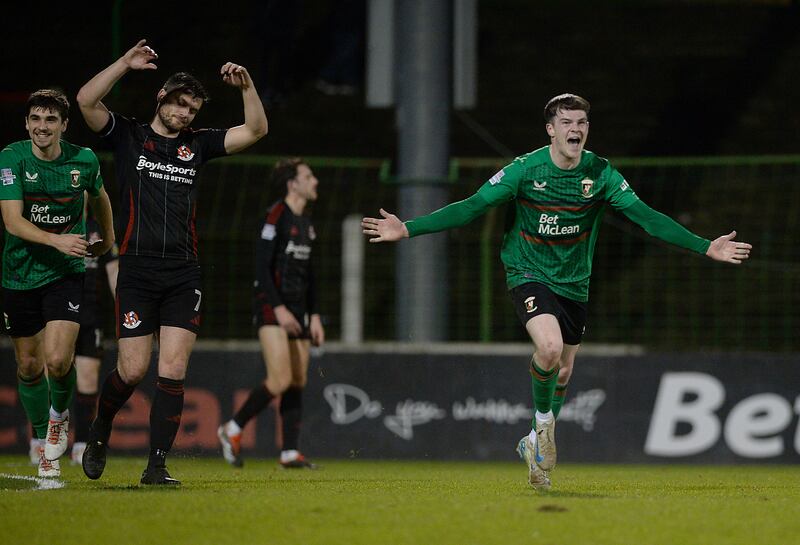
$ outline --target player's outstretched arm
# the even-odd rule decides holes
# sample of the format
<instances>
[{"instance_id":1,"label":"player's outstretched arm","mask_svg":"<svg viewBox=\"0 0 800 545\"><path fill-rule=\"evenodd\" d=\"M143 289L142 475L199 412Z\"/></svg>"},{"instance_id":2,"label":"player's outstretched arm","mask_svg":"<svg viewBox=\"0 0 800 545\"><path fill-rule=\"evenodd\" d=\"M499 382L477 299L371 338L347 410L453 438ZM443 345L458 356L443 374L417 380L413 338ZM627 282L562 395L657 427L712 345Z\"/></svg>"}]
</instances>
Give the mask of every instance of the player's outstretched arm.
<instances>
[{"instance_id":1,"label":"player's outstretched arm","mask_svg":"<svg viewBox=\"0 0 800 545\"><path fill-rule=\"evenodd\" d=\"M159 57L153 49L146 45L146 40L142 39L116 61L95 76L80 89L76 98L82 114L89 127L95 132L102 130L108 122L109 116L109 111L101 101L110 91L116 82L126 73L130 70L152 70L158 67L152 62Z\"/></svg>"},{"instance_id":2,"label":"player's outstretched arm","mask_svg":"<svg viewBox=\"0 0 800 545\"><path fill-rule=\"evenodd\" d=\"M706 253L707 256L717 261L738 264L749 258L750 252L752 245L748 243L735 241L736 231L730 233L719 237L712 241Z\"/></svg>"},{"instance_id":3,"label":"player's outstretched arm","mask_svg":"<svg viewBox=\"0 0 800 545\"><path fill-rule=\"evenodd\" d=\"M369 242L373 243L382 242L390 242L397 241L403 238L408 238L409 234L408 230L403 222L396 216L388 212L381 208L380 213L383 218L375 218L363 217L361 224L363 233L369 237Z\"/></svg>"},{"instance_id":4,"label":"player's outstretched arm","mask_svg":"<svg viewBox=\"0 0 800 545\"><path fill-rule=\"evenodd\" d=\"M229 62L222 66L220 72L224 82L241 90L243 102L245 120L243 124L229 129L226 134L224 144L226 153L231 154L236 153L252 145L268 133L268 120L262 103L253 83L252 79L245 67Z\"/></svg>"}]
</instances>

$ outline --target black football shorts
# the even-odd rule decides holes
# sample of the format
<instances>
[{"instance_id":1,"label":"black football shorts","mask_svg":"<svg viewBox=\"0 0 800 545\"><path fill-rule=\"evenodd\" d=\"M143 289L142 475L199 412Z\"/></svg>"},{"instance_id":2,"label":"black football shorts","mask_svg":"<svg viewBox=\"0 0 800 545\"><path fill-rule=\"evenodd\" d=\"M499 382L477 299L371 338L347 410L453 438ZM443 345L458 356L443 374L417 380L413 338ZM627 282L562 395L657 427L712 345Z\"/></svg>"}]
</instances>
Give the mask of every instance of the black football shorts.
<instances>
[{"instance_id":1,"label":"black football shorts","mask_svg":"<svg viewBox=\"0 0 800 545\"><path fill-rule=\"evenodd\" d=\"M117 338L128 338L148 335L158 331L161 326L179 327L197 333L200 327L202 294L200 268L197 263L177 260L138 256L124 257L120 258L120 267L117 284L116 303Z\"/></svg>"},{"instance_id":2,"label":"black football shorts","mask_svg":"<svg viewBox=\"0 0 800 545\"><path fill-rule=\"evenodd\" d=\"M513 288L510 292L516 313L524 327L532 317L542 314L551 314L555 316L560 326L563 342L569 345L580 345L585 329L587 314L587 303L572 300L556 294L548 287L543 284L535 282L529 282Z\"/></svg>"},{"instance_id":3,"label":"black football shorts","mask_svg":"<svg viewBox=\"0 0 800 545\"><path fill-rule=\"evenodd\" d=\"M4 327L9 337L32 337L42 330L48 322L59 320L80 323L80 308L82 301L84 273L73 273L65 276L43 286L28 290L15 290L3 288Z\"/></svg>"}]
</instances>

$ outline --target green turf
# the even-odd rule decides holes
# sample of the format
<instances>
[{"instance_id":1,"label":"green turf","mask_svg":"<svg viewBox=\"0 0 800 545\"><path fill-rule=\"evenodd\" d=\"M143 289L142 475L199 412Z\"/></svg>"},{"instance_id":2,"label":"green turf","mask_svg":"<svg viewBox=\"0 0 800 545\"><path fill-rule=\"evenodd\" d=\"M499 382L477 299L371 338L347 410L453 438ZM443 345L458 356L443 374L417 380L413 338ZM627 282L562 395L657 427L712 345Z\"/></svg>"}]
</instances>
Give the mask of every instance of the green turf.
<instances>
[{"instance_id":1,"label":"green turf","mask_svg":"<svg viewBox=\"0 0 800 545\"><path fill-rule=\"evenodd\" d=\"M800 469L793 466L636 466L560 465L553 473L554 490L539 494L528 487L523 463L382 462L357 460L326 460L319 471L290 471L278 469L273 461L248 460L245 469L235 470L219 459L174 457L170 463L171 472L185 483L179 490L140 488L137 483L145 459L112 457L101 481L88 481L76 466L63 467L64 490L32 490L29 482L0 478L0 541L4 544L192 544L349 544L469 545L473 544L590 545L739 544L789 545L800 543ZM20 456L0 456L0 473L34 475L34 469Z\"/></svg>"}]
</instances>

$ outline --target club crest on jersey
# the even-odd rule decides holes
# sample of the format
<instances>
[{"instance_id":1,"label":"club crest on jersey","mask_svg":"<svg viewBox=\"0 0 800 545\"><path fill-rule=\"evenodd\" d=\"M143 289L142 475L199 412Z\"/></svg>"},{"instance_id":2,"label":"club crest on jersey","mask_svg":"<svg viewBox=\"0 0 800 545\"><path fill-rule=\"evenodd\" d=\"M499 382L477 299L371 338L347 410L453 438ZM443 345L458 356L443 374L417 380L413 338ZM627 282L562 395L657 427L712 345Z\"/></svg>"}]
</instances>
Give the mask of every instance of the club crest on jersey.
<instances>
[{"instance_id":1,"label":"club crest on jersey","mask_svg":"<svg viewBox=\"0 0 800 545\"><path fill-rule=\"evenodd\" d=\"M589 179L584 179L581 183L581 193L584 198L588 198L593 196L593 189L594 181Z\"/></svg>"},{"instance_id":2,"label":"club crest on jersey","mask_svg":"<svg viewBox=\"0 0 800 545\"><path fill-rule=\"evenodd\" d=\"M70 171L71 181L71 186L74 188L79 188L80 186L80 174L81 174L79 170L75 169Z\"/></svg>"},{"instance_id":3,"label":"club crest on jersey","mask_svg":"<svg viewBox=\"0 0 800 545\"><path fill-rule=\"evenodd\" d=\"M177 156L179 160L186 161L190 161L195 155L189 147L184 144L180 146L177 150Z\"/></svg>"},{"instance_id":4,"label":"club crest on jersey","mask_svg":"<svg viewBox=\"0 0 800 545\"><path fill-rule=\"evenodd\" d=\"M535 300L535 296L531 296L531 297L526 298L524 302L526 310L526 313L531 313L538 309L538 305L537 307L534 302Z\"/></svg>"},{"instance_id":5,"label":"club crest on jersey","mask_svg":"<svg viewBox=\"0 0 800 545\"><path fill-rule=\"evenodd\" d=\"M37 182L38 180L38 173L36 173L32 174L27 171L25 171L25 178L27 182Z\"/></svg>"},{"instance_id":6,"label":"club crest on jersey","mask_svg":"<svg viewBox=\"0 0 800 545\"><path fill-rule=\"evenodd\" d=\"M316 234L313 226L309 226L308 233L309 239L313 241L314 240L316 239Z\"/></svg>"},{"instance_id":7,"label":"club crest on jersey","mask_svg":"<svg viewBox=\"0 0 800 545\"><path fill-rule=\"evenodd\" d=\"M138 314L134 311L127 311L123 316L123 326L128 329L134 329L142 323L139 319Z\"/></svg>"}]
</instances>

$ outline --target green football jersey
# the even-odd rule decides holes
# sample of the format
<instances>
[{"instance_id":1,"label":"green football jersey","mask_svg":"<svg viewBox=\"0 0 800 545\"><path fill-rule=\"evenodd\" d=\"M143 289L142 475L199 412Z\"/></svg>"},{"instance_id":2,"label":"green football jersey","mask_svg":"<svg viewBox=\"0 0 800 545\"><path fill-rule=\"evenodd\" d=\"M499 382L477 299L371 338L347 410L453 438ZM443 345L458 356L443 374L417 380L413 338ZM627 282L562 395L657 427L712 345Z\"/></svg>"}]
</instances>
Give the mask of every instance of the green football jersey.
<instances>
[{"instance_id":1,"label":"green football jersey","mask_svg":"<svg viewBox=\"0 0 800 545\"><path fill-rule=\"evenodd\" d=\"M23 200L23 217L40 229L52 233L85 235L84 201L84 189L96 197L103 184L97 157L92 150L76 146L61 140L62 155L52 161L39 160L32 152L32 141L26 140L8 145L0 154L0 200ZM3 259L2 285L8 289L27 290L42 286L68 274L85 271L83 258L68 256L51 247L29 242L6 232Z\"/></svg>"},{"instance_id":2,"label":"green football jersey","mask_svg":"<svg viewBox=\"0 0 800 545\"><path fill-rule=\"evenodd\" d=\"M540 282L550 287L555 293L573 300L587 301L594 249L603 214L609 205L617 210L623 210L639 200L620 173L606 160L584 150L579 165L571 170L560 169L550 160L549 145L515 159L496 174L479 189L478 194L492 206L514 199L514 219L504 237L501 253L506 272L509 289L527 282Z\"/></svg>"}]
</instances>

